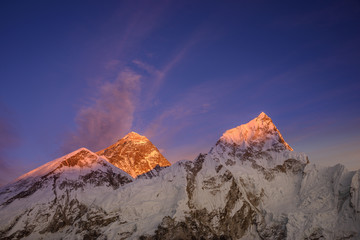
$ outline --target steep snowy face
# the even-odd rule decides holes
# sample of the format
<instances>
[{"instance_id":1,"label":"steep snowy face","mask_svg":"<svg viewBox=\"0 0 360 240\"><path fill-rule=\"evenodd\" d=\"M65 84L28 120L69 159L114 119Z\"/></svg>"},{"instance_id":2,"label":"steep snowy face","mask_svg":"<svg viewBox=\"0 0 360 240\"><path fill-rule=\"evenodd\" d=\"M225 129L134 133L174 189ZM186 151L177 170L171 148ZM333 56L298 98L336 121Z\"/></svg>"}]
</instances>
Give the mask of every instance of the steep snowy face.
<instances>
[{"instance_id":1,"label":"steep snowy face","mask_svg":"<svg viewBox=\"0 0 360 240\"><path fill-rule=\"evenodd\" d=\"M263 168L267 169L286 164L296 164L298 163L305 164L309 163L305 154L293 152L293 149L287 144L279 131L271 119L263 111L259 116L247 123L226 131L221 137L209 153L214 159L218 159L222 161L227 165L233 165L237 163L243 163L247 162L251 164L253 168L263 169Z\"/></svg>"},{"instance_id":2,"label":"steep snowy face","mask_svg":"<svg viewBox=\"0 0 360 240\"><path fill-rule=\"evenodd\" d=\"M123 138L114 144L107 148L96 153L99 155L106 157L110 163L126 172L134 178L140 175L150 171L158 165L162 167L170 166L171 164L166 159L152 143L149 139L134 132L131 132Z\"/></svg>"},{"instance_id":3,"label":"steep snowy face","mask_svg":"<svg viewBox=\"0 0 360 240\"><path fill-rule=\"evenodd\" d=\"M286 143L281 134L272 121L263 111L259 116L247 123L226 131L220 139L221 142L226 144L235 145L239 148L245 149L250 147L257 150L268 151L277 151L286 150L293 151L293 149Z\"/></svg>"}]
</instances>

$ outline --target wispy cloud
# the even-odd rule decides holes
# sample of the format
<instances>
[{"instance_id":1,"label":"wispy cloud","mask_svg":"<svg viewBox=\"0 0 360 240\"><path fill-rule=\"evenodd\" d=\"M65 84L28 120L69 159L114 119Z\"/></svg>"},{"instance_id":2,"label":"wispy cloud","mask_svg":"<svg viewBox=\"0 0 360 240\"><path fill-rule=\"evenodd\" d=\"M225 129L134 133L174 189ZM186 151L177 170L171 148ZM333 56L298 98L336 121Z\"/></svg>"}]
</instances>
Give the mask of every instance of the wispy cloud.
<instances>
[{"instance_id":1,"label":"wispy cloud","mask_svg":"<svg viewBox=\"0 0 360 240\"><path fill-rule=\"evenodd\" d=\"M157 69L153 66L149 64L144 62L137 59L132 61L135 65L141 69L145 70L150 76L156 79L165 77L164 76L164 72L161 71Z\"/></svg>"},{"instance_id":2,"label":"wispy cloud","mask_svg":"<svg viewBox=\"0 0 360 240\"><path fill-rule=\"evenodd\" d=\"M151 122L148 126L145 131L145 135L151 137L158 135L163 135L168 137L175 133L179 131L188 124L189 117L196 115L205 113L210 110L215 97L217 95L209 85L209 87L202 85L201 86L197 86L191 89L180 98L173 104L168 107ZM215 94L211 94L212 91Z\"/></svg>"},{"instance_id":3,"label":"wispy cloud","mask_svg":"<svg viewBox=\"0 0 360 240\"><path fill-rule=\"evenodd\" d=\"M111 54L113 58L121 61L125 61L124 57L132 54L134 50L152 31L158 27L162 20L170 10L170 2L165 0L166 1L158 1L156 4L152 3L142 3L141 5L136 1L127 1L123 2L113 16L109 20L107 24L103 27L105 31L114 31L114 29L108 29L108 26L112 26L115 24L119 25L119 29L116 29L115 40L111 45ZM124 22L126 24L123 28ZM109 64L105 64L106 67Z\"/></svg>"},{"instance_id":4,"label":"wispy cloud","mask_svg":"<svg viewBox=\"0 0 360 240\"><path fill-rule=\"evenodd\" d=\"M182 44L172 57L166 63L162 68L158 69L151 65L142 61L137 59L133 61L136 66L146 71L150 76L151 81L151 85L149 89L147 89L147 94L144 102L148 104L152 102L158 93L161 87L171 71L185 58L187 54L193 46L197 44L202 38L206 30L196 30L188 39L184 44Z\"/></svg>"},{"instance_id":5,"label":"wispy cloud","mask_svg":"<svg viewBox=\"0 0 360 240\"><path fill-rule=\"evenodd\" d=\"M81 108L76 117L77 130L69 136L64 146L65 153L79 147L86 147L94 151L96 151L106 147L125 135L131 128L133 120L133 115L135 110L137 98L140 88L140 75L130 70L121 71L113 82L105 82L99 89L98 95L91 105L86 107Z\"/></svg>"},{"instance_id":6,"label":"wispy cloud","mask_svg":"<svg viewBox=\"0 0 360 240\"><path fill-rule=\"evenodd\" d=\"M151 10L144 5L140 7L135 3L131 2L124 2L112 17L109 18L108 23L104 25L102 31L106 33L110 31L109 36L110 42L105 46L100 46L106 50L103 58L99 57L103 69L97 72L97 76L89 80L92 86L88 89L92 91L89 96L92 100L90 104L85 104L79 109L75 118L76 130L66 135L65 140L61 149L61 153L67 153L81 147L86 147L94 151L99 150L113 143L130 131L134 120L134 114L136 110L139 99L139 95L142 85L140 79L145 77L144 74L129 67L130 60L133 56L132 53L153 30L158 26L168 7L167 0L151 6ZM113 29L108 29L108 27L118 23L119 27L115 33ZM145 64L141 65L141 62L134 62L146 68ZM161 76L151 73L156 75L156 79Z\"/></svg>"},{"instance_id":7,"label":"wispy cloud","mask_svg":"<svg viewBox=\"0 0 360 240\"><path fill-rule=\"evenodd\" d=\"M147 11L146 7L136 9L133 14L124 13L124 9L135 7L130 4L121 10L118 15L124 15L128 24L122 29L118 39L114 53L104 63L104 73L99 78L108 78L115 71L124 68L128 69L121 72L116 80L104 83L98 90L98 94L93 103L80 109L76 117L77 130L68 137L62 151L67 152L83 146L95 151L110 145L130 131L134 123L134 114L138 111L145 109L149 110L154 106L153 102L169 74L177 64L181 62L188 52L201 38L200 32L191 35L187 41L178 48L170 59L161 67L155 67L142 58L135 58L135 60L130 60L133 56L130 52L143 42L159 24L161 18L168 14L169 2L165 1L164 4L159 4L152 8L152 11ZM174 117L177 113L168 111L156 116L158 120L151 123L152 127L148 127L146 133L151 133L150 128L155 129L157 124L170 117ZM200 113L205 111L210 107L209 103L203 103L199 109ZM122 19L116 17L110 21L118 21ZM180 111L181 106L178 106L176 111ZM183 115L186 115L185 110L182 110Z\"/></svg>"},{"instance_id":8,"label":"wispy cloud","mask_svg":"<svg viewBox=\"0 0 360 240\"><path fill-rule=\"evenodd\" d=\"M167 107L162 110L145 128L144 133L149 138L158 146L164 149L164 155L172 162L184 159L192 159L199 153L203 151L207 151L209 147L209 139L213 139L214 143L216 140L216 136L211 136L209 137L207 132L211 126L206 126L208 123L208 119L213 113L213 109L216 109L218 102L226 92L221 85L220 87L215 83L208 82L205 84L200 84L187 90L187 91L178 96L176 100L172 103L168 103ZM184 139L181 132L188 132L192 129L190 134ZM203 125L203 127L197 128L198 125Z\"/></svg>"}]
</instances>

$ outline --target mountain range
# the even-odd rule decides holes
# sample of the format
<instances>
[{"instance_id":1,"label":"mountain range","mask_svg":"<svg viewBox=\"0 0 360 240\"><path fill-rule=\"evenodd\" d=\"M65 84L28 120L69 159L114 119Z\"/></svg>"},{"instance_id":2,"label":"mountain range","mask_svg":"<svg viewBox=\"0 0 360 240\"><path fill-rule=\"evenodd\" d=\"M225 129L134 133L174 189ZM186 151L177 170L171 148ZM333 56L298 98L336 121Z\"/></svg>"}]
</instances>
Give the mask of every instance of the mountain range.
<instances>
[{"instance_id":1,"label":"mountain range","mask_svg":"<svg viewBox=\"0 0 360 240\"><path fill-rule=\"evenodd\" d=\"M171 165L154 145L145 137L132 132L104 150L94 153L84 147L46 164L20 177L12 183L0 188L0 239L305 239L360 239L360 171L349 171L341 164L330 167L321 167L310 163L307 155L293 151L269 116L262 112L259 116L247 123L226 131L206 154L200 154L192 161L180 161Z\"/></svg>"}]
</instances>

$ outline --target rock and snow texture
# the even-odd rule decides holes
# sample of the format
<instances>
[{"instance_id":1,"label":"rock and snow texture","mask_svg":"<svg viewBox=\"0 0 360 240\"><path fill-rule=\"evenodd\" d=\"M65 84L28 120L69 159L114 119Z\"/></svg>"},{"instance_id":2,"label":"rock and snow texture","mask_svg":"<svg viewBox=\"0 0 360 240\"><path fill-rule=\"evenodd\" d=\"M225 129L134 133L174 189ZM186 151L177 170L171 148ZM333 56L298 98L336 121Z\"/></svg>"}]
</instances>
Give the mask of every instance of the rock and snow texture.
<instances>
[{"instance_id":1,"label":"rock and snow texture","mask_svg":"<svg viewBox=\"0 0 360 240\"><path fill-rule=\"evenodd\" d=\"M272 121L263 111L259 116L246 124L241 125L237 127L226 131L222 136L219 141L223 143L231 145L235 145L239 149L247 149L251 147L258 151L267 151L271 150L273 151L288 150L292 151L293 149L286 143L281 134Z\"/></svg>"},{"instance_id":2,"label":"rock and snow texture","mask_svg":"<svg viewBox=\"0 0 360 240\"><path fill-rule=\"evenodd\" d=\"M7 185L0 189L0 239L18 239L22 238L37 239L45 238L46 239L57 238L70 229L81 232L85 230L84 236L92 236L94 232L88 231L90 226L96 229L111 222L116 221L116 216L108 215L104 209L99 206L91 204L101 195L106 194L119 188L125 184L132 182L133 178L123 171L112 165L105 159L99 156L87 149L82 148L65 156L50 162L22 176L14 183Z\"/></svg>"},{"instance_id":3,"label":"rock and snow texture","mask_svg":"<svg viewBox=\"0 0 360 240\"><path fill-rule=\"evenodd\" d=\"M360 239L360 171L347 171L341 164L331 167L319 167L309 163L306 155L294 152L284 140L268 116L262 114L245 125L235 128L240 131L226 132L208 154L201 154L193 161L182 161L165 168L159 166L132 181L127 174L108 163L106 159L86 150L81 161L68 160L73 154L52 162L22 177L18 182L0 189L0 239L208 239ZM103 180L99 182L93 177L83 178L96 168ZM109 177L108 170L119 177ZM66 174L73 171L77 174Z\"/></svg>"},{"instance_id":4,"label":"rock and snow texture","mask_svg":"<svg viewBox=\"0 0 360 240\"><path fill-rule=\"evenodd\" d=\"M134 132L131 132L123 138L114 144L107 148L96 153L99 155L106 157L109 161L111 163L129 174L134 178L149 171L153 169L158 165L161 167L166 167L171 165L155 146L144 136L142 136Z\"/></svg>"}]
</instances>

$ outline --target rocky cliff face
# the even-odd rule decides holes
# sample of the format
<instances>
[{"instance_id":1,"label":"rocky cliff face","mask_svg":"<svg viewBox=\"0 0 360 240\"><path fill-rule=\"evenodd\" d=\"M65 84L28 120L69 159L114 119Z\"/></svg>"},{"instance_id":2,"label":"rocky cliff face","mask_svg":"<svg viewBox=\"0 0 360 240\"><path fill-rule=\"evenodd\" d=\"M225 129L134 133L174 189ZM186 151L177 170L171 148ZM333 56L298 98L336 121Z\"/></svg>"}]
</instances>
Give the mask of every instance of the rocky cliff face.
<instances>
[{"instance_id":1,"label":"rocky cliff face","mask_svg":"<svg viewBox=\"0 0 360 240\"><path fill-rule=\"evenodd\" d=\"M171 165L166 159L152 143L144 136L142 136L134 132L130 132L130 133L120 140L114 144L107 148L96 153L107 158L110 163L126 172L134 178L149 171L153 169L158 165L162 167L170 166Z\"/></svg>"},{"instance_id":2,"label":"rocky cliff face","mask_svg":"<svg viewBox=\"0 0 360 240\"><path fill-rule=\"evenodd\" d=\"M7 239L27 238L32 239L197 239L360 239L359 182L359 171L348 171L341 165L330 167L319 167L309 163L306 155L292 151L268 116L262 114L247 124L226 132L207 154L201 154L193 161L182 161L165 168L160 166L130 182L130 177L120 170L113 169L105 159L91 152L84 151L85 161L70 160L66 157L49 164L45 169L56 169L49 175L41 175L46 180L39 189L38 184L21 184L21 181L40 175L30 173L18 182L1 189L0 196L0 238ZM67 179L71 174L60 174L55 181L51 174L57 174L63 168L67 170L72 169L73 162L79 162L74 169L81 172L76 178ZM98 182L93 178L83 178L97 168L105 180ZM106 171L108 165L117 178L110 178Z\"/></svg>"}]
</instances>

